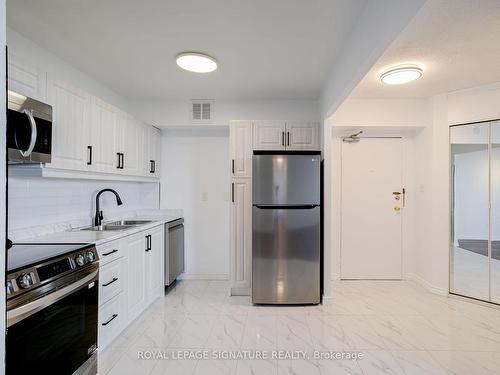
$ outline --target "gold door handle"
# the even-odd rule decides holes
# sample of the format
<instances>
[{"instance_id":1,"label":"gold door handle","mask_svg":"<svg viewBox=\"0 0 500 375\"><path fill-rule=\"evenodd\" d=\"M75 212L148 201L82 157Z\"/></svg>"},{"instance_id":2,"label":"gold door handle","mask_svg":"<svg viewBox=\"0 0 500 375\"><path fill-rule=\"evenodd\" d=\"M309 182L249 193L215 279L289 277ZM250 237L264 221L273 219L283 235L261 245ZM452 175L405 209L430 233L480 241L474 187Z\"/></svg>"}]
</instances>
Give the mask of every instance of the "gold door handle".
<instances>
[{"instance_id":1,"label":"gold door handle","mask_svg":"<svg viewBox=\"0 0 500 375\"><path fill-rule=\"evenodd\" d=\"M399 206L395 206L394 209L394 211L399 212L400 212L401 208Z\"/></svg>"}]
</instances>

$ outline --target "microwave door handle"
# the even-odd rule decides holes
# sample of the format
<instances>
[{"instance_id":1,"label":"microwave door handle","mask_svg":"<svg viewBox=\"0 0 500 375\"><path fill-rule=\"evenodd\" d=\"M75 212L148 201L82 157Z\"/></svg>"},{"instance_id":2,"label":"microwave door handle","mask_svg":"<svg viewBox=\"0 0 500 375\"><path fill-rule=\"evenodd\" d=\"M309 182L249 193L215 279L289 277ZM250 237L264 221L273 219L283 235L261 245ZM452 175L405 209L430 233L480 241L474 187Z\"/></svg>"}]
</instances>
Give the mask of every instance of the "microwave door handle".
<instances>
[{"instance_id":1,"label":"microwave door handle","mask_svg":"<svg viewBox=\"0 0 500 375\"><path fill-rule=\"evenodd\" d=\"M7 326L9 327L21 320L32 315L46 307L58 301L95 279L98 274L98 271L94 271L76 282L71 284L45 296L11 310L7 312Z\"/></svg>"},{"instance_id":2,"label":"microwave door handle","mask_svg":"<svg viewBox=\"0 0 500 375\"><path fill-rule=\"evenodd\" d=\"M22 113L26 114L29 120L31 128L31 137L30 144L27 150L25 151L20 150L21 155L24 157L29 157L31 154L34 148L36 142L37 136L37 129L35 120L33 116L32 111L25 109L24 109Z\"/></svg>"}]
</instances>

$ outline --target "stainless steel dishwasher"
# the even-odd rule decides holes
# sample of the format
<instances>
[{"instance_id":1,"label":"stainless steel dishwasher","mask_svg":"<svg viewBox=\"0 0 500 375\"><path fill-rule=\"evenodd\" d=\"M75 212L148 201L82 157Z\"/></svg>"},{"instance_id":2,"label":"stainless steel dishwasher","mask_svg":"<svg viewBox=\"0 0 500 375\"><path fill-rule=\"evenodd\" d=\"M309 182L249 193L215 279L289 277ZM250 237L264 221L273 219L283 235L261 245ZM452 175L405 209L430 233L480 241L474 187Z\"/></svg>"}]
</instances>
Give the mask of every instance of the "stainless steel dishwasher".
<instances>
[{"instance_id":1,"label":"stainless steel dishwasher","mask_svg":"<svg viewBox=\"0 0 500 375\"><path fill-rule=\"evenodd\" d=\"M182 218L166 223L165 232L167 235L165 237L165 285L170 285L178 276L184 272L184 227L183 223L184 221Z\"/></svg>"}]
</instances>

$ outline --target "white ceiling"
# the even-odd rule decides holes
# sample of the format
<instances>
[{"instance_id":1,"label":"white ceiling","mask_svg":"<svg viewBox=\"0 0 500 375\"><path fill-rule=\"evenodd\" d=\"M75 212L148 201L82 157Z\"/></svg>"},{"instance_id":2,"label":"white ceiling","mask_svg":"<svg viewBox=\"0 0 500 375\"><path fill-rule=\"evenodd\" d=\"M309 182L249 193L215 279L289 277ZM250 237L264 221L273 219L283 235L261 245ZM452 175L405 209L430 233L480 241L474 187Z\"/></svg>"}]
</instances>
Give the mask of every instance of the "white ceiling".
<instances>
[{"instance_id":1,"label":"white ceiling","mask_svg":"<svg viewBox=\"0 0 500 375\"><path fill-rule=\"evenodd\" d=\"M142 0L7 0L7 25L82 70L117 92L129 98L245 98L318 99L327 76L340 52L367 0ZM182 71L175 65L175 56L180 52L189 50L205 52L215 57L221 64L215 73L201 75Z\"/></svg>"},{"instance_id":2,"label":"white ceiling","mask_svg":"<svg viewBox=\"0 0 500 375\"><path fill-rule=\"evenodd\" d=\"M428 0L413 20L390 46L352 93L352 97L361 98L428 97L438 94L476 86L483 84L500 81L500 0ZM401 86L381 85L379 78L380 73L389 67L403 63L416 63L424 68L424 76L420 80Z\"/></svg>"}]
</instances>

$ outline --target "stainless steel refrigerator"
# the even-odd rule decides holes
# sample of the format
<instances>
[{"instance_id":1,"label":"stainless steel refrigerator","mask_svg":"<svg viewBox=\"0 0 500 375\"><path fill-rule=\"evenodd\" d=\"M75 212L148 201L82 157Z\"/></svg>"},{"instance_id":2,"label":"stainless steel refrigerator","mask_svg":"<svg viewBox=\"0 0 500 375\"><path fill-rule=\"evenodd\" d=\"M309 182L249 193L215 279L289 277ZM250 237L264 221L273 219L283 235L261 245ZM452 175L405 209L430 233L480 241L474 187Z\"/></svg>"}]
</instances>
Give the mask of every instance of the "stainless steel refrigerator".
<instances>
[{"instance_id":1,"label":"stainless steel refrigerator","mask_svg":"<svg viewBox=\"0 0 500 375\"><path fill-rule=\"evenodd\" d=\"M319 153L281 154L257 153L253 156L252 215L253 232L252 237L252 302L256 304L320 304L320 233L321 223L320 204L321 196L320 157Z\"/></svg>"}]
</instances>

